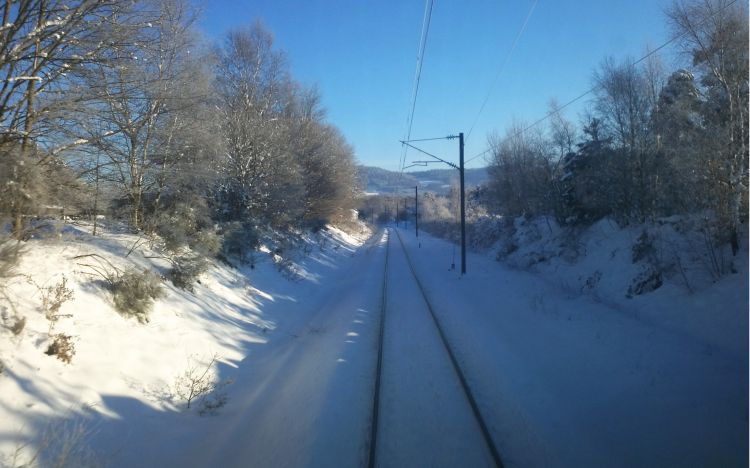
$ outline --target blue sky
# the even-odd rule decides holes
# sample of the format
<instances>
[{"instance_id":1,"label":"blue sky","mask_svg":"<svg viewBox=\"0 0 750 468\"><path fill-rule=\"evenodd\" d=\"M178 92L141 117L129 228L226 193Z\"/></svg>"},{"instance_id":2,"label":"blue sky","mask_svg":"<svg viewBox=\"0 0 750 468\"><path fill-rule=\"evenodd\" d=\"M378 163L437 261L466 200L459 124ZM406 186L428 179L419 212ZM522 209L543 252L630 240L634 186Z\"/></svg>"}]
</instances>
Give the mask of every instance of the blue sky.
<instances>
[{"instance_id":1,"label":"blue sky","mask_svg":"<svg viewBox=\"0 0 750 468\"><path fill-rule=\"evenodd\" d=\"M210 38L220 39L224 31L260 19L274 34L277 47L286 52L294 77L307 85L319 86L330 122L341 129L362 163L394 170L398 168L411 94L418 45L425 3L421 0L205 0L201 27ZM487 135L493 131L502 131L515 119L531 122L545 115L550 97L565 103L589 88L591 73L605 57L642 57L647 46L656 47L670 38L663 10L670 0L563 1L539 0L520 40L498 81L466 145L466 159L486 149ZM534 0L435 0L411 138L433 137L468 132ZM451 160L457 160L457 142L453 140L428 144L425 148ZM582 105L571 106L568 117L577 121ZM673 57L663 58L668 70L676 67ZM417 153L409 152L408 160L420 159ZM481 157L470 166L484 165Z\"/></svg>"}]
</instances>

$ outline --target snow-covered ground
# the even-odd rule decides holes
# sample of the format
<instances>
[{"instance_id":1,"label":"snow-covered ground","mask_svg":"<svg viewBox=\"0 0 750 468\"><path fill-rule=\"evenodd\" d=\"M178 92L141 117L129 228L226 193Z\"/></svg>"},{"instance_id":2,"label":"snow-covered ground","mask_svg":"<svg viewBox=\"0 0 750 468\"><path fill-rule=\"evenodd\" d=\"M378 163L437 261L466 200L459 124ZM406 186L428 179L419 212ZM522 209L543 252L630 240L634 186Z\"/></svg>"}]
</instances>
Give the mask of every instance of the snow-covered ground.
<instances>
[{"instance_id":1,"label":"snow-covered ground","mask_svg":"<svg viewBox=\"0 0 750 468\"><path fill-rule=\"evenodd\" d=\"M454 346L492 431L507 466L747 466L748 448L748 306L747 251L743 252L737 273L692 294L668 286L629 300L623 293L602 297L558 281L552 270L533 273L509 268L482 254L469 253L467 277L448 270L454 254L454 245L423 235L418 242L411 231L402 234L417 269ZM615 231L597 238L601 251L589 252L592 264L611 255L611 244L622 241ZM577 278L591 265L579 266L567 272Z\"/></svg>"},{"instance_id":2,"label":"snow-covered ground","mask_svg":"<svg viewBox=\"0 0 750 468\"><path fill-rule=\"evenodd\" d=\"M345 278L357 247L364 242L367 232L352 236L332 227L308 239L294 254L297 260L281 270L268 253L258 252L253 270L248 265L237 271L217 262L202 277L193 294L179 289L164 281L166 296L156 302L147 325L117 314L107 293L87 265L100 265L99 257L79 256L97 254L119 268L131 266L151 268L165 275L169 264L153 257L159 253L133 234L110 231L93 238L89 233L90 226L66 226L59 238L29 242L16 276L8 289L18 315L26 318L26 325L17 337L5 328L0 328L0 358L4 367L0 377L0 465L20 466L34 458L43 466L68 456L67 465L74 466L92 458L108 465L131 466L146 465L159 466L163 456L179 454L181 437L200 436L214 423L213 418L199 416L195 403L189 412L174 390L177 382L191 368L198 376L215 354L219 361L207 373L207 381L235 381L222 389L228 398L216 419L228 428L226 419L246 398L246 382L254 377L255 365L274 349L287 349L290 341L312 333L314 304ZM53 324L41 310L41 289L59 284L63 277L74 296L57 311L61 317ZM76 351L69 365L46 354L51 332L72 335ZM6 307L6 317L14 312Z\"/></svg>"},{"instance_id":3,"label":"snow-covered ground","mask_svg":"<svg viewBox=\"0 0 750 468\"><path fill-rule=\"evenodd\" d=\"M454 466L489 467L494 466L492 458L470 406L451 363L449 356L441 341L439 333L409 268L406 256L396 234L392 234L389 249L389 260L381 387L376 461L378 466L398 467L411 466L450 467Z\"/></svg>"},{"instance_id":4,"label":"snow-covered ground","mask_svg":"<svg viewBox=\"0 0 750 468\"><path fill-rule=\"evenodd\" d=\"M0 356L6 367L0 378L0 451L9 465L17 448L26 461L42 442L47 456L64 445L89 449L99 461L116 466L364 466L368 461L385 255L390 250L377 451L378 466L430 466L483 465L491 462L406 266L406 254L395 237L400 236L466 377L506 466L746 466L748 454L747 251L733 273L714 283L693 281L692 294L675 279L654 291L627 298L625 292L636 270L607 269L609 263L630 257L634 233L604 223L582 237L586 255L555 255L523 265L522 261L553 245L536 237L518 241L512 268L496 261L494 252L469 254L466 277L449 268L456 249L447 242L401 229L381 230L367 241L330 229L302 246L297 261L281 273L269 253L256 253L255 268L232 269L215 263L192 294L166 285L167 296L157 302L148 325L117 315L107 295L86 273L79 255L99 253L118 265L132 264L167 271L146 244L124 258L137 238L129 234L112 232L94 239L81 228L68 227L62 240L40 243L25 256L20 269L41 286L56 284L64 273L76 297L62 307L54 330L75 336L76 353L70 365L46 355L50 323L42 314L38 288L21 277L10 287L28 324L17 338L2 328ZM220 361L210 372L216 382L232 381L220 390L227 398L215 415L200 416L199 405L188 411L174 395L174 383L189 367L198 367L216 353ZM87 453L72 453L74 461L84 459Z\"/></svg>"},{"instance_id":5,"label":"snow-covered ground","mask_svg":"<svg viewBox=\"0 0 750 468\"><path fill-rule=\"evenodd\" d=\"M619 226L614 220L604 219L584 229L561 228L551 219L539 218L528 220L521 217L514 220L511 228L504 231L500 240L487 250L487 255L496 255L500 262L515 269L533 272L540 278L570 294L583 294L616 310L654 325L690 335L710 348L730 349L734 353L745 354L748 348L748 314L737 312L748 307L748 241L746 231L739 254L732 256L728 245L719 246L709 242L704 218L675 216L640 225ZM719 269L723 269L723 277L716 274Z\"/></svg>"}]
</instances>

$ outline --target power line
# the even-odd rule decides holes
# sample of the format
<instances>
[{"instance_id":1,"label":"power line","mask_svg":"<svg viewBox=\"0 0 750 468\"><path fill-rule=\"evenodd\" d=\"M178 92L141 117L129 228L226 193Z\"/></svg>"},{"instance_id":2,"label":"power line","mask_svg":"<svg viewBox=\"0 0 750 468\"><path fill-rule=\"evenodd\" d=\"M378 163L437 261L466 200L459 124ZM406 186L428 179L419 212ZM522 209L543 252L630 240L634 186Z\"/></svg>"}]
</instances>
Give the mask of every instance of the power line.
<instances>
[{"instance_id":1,"label":"power line","mask_svg":"<svg viewBox=\"0 0 750 468\"><path fill-rule=\"evenodd\" d=\"M474 156L473 156L465 161L465 164L467 164L473 160L478 158L478 157L482 156L491 151L491 148L488 148L480 153Z\"/></svg>"},{"instance_id":2,"label":"power line","mask_svg":"<svg viewBox=\"0 0 750 468\"><path fill-rule=\"evenodd\" d=\"M510 136L512 138L519 136L563 110L581 99L597 90L598 86L596 85L589 89L557 108L549 112L539 119ZM691 31L686 31L668 40L630 64L633 66L637 65L651 57L666 47L686 36ZM715 18L714 17L723 12L736 3L739 0L732 0L721 9L697 25L702 25ZM466 161L467 163L490 151L491 148L488 149L474 156Z\"/></svg>"},{"instance_id":3,"label":"power line","mask_svg":"<svg viewBox=\"0 0 750 468\"><path fill-rule=\"evenodd\" d=\"M400 141L403 143L407 143L428 141L443 140L448 138L446 137L437 137L436 138L432 138L412 139Z\"/></svg>"},{"instance_id":4,"label":"power line","mask_svg":"<svg viewBox=\"0 0 750 468\"><path fill-rule=\"evenodd\" d=\"M422 28L418 50L415 74L412 95L412 101L407 118L407 128L404 140L410 139L419 87L421 77L421 73L424 56L431 18L433 6L433 0L426 0ZM400 163L400 172L403 172L406 158L407 149L404 145Z\"/></svg>"},{"instance_id":5,"label":"power line","mask_svg":"<svg viewBox=\"0 0 750 468\"><path fill-rule=\"evenodd\" d=\"M409 140L411 135L413 121L421 76L424 54L426 47L434 2L433 0L426 0L422 29L418 50L416 67L412 95L412 100L407 117L407 126L404 140ZM402 173L404 168L406 158L407 148L404 145L400 161L400 173Z\"/></svg>"},{"instance_id":6,"label":"power line","mask_svg":"<svg viewBox=\"0 0 750 468\"><path fill-rule=\"evenodd\" d=\"M460 168L455 164L448 161L435 155L410 144L408 141L402 141L401 143L406 146L410 147L420 152L433 158L438 162L444 163L456 169ZM431 161L415 161L415 163L428 163ZM435 138L438 139L446 139L446 137L441 138Z\"/></svg>"},{"instance_id":7,"label":"power line","mask_svg":"<svg viewBox=\"0 0 750 468\"><path fill-rule=\"evenodd\" d=\"M497 83L511 56L518 44L520 39L523 34L539 0L535 0L530 8L520 29L517 34L511 47L507 53L497 72L493 81L472 124L468 133L466 139L470 137Z\"/></svg>"}]
</instances>

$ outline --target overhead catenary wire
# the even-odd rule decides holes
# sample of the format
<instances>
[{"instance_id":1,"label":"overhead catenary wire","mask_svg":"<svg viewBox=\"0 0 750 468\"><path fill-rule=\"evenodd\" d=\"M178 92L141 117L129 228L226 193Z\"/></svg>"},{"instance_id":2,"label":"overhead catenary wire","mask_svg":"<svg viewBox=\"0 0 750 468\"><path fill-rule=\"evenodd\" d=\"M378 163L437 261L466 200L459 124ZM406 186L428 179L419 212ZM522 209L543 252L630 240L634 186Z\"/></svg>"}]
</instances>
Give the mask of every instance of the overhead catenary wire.
<instances>
[{"instance_id":1,"label":"overhead catenary wire","mask_svg":"<svg viewBox=\"0 0 750 468\"><path fill-rule=\"evenodd\" d=\"M484 99L476 116L467 134L466 139L469 139L483 111L486 106L493 91L498 82L501 75L508 63L512 54L516 48L526 28L538 2L538 0L534 0L534 1L529 10L522 25L517 34L511 47L505 56Z\"/></svg>"},{"instance_id":2,"label":"overhead catenary wire","mask_svg":"<svg viewBox=\"0 0 750 468\"><path fill-rule=\"evenodd\" d=\"M482 156L491 151L491 148L489 148L477 154L478 155L473 156L465 161L465 164L467 164L473 160L474 160Z\"/></svg>"},{"instance_id":3,"label":"overhead catenary wire","mask_svg":"<svg viewBox=\"0 0 750 468\"><path fill-rule=\"evenodd\" d=\"M510 136L512 138L519 136L555 115L560 113L564 109L579 101L597 90L599 86L595 85L584 92L555 109L550 111L540 118ZM686 31L681 34L675 36L650 51L632 63L631 65L634 66L639 64L651 57L663 49L686 36L691 31ZM735 4L739 0L733 0L718 10L712 15L704 20L698 25L702 25L713 19L717 15ZM491 151L491 147L482 152L466 160L465 164Z\"/></svg>"},{"instance_id":4,"label":"overhead catenary wire","mask_svg":"<svg viewBox=\"0 0 750 468\"><path fill-rule=\"evenodd\" d=\"M432 138L412 139L407 140L403 140L400 142L405 143L422 142L427 141L444 140L449 138L445 137L434 137Z\"/></svg>"},{"instance_id":5,"label":"overhead catenary wire","mask_svg":"<svg viewBox=\"0 0 750 468\"><path fill-rule=\"evenodd\" d=\"M412 92L411 103L408 110L405 135L404 140L410 139L418 94L422 68L429 30L434 2L434 0L426 0L422 28L418 50L416 66ZM403 172L406 159L407 147L403 146L402 152L399 164L399 177Z\"/></svg>"}]
</instances>

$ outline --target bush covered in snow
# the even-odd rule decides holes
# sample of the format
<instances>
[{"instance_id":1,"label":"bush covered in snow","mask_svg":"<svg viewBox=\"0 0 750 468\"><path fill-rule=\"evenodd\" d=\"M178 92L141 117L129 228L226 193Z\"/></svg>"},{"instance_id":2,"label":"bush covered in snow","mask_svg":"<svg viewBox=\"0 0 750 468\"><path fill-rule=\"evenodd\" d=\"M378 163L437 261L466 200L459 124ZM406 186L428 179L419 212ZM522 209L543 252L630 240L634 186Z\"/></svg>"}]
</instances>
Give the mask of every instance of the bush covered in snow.
<instances>
[{"instance_id":1,"label":"bush covered in snow","mask_svg":"<svg viewBox=\"0 0 750 468\"><path fill-rule=\"evenodd\" d=\"M172 268L169 273L169 278L176 287L192 292L195 283L197 282L200 275L205 272L208 266L208 261L203 257L199 255L183 255L172 260Z\"/></svg>"},{"instance_id":2,"label":"bush covered in snow","mask_svg":"<svg viewBox=\"0 0 750 468\"><path fill-rule=\"evenodd\" d=\"M151 222L153 231L158 234L164 245L165 249L173 253L179 253L189 248L192 252L207 256L215 256L221 248L221 240L215 231L205 201L198 199L192 203L184 202L176 202L170 206L163 208L159 213L154 215Z\"/></svg>"},{"instance_id":3,"label":"bush covered in snow","mask_svg":"<svg viewBox=\"0 0 750 468\"><path fill-rule=\"evenodd\" d=\"M223 236L221 250L224 256L237 258L241 262L247 262L250 253L258 247L260 242L260 236L258 230L253 224L236 221L224 223L223 230Z\"/></svg>"},{"instance_id":4,"label":"bush covered in snow","mask_svg":"<svg viewBox=\"0 0 750 468\"><path fill-rule=\"evenodd\" d=\"M52 286L46 287L38 287L39 292L41 293L42 309L45 314L45 317L51 322L55 322L64 315L59 314L60 309L64 303L72 299L74 295L74 291L67 287L67 278L63 275L61 281Z\"/></svg>"},{"instance_id":5,"label":"bush covered in snow","mask_svg":"<svg viewBox=\"0 0 750 468\"><path fill-rule=\"evenodd\" d=\"M142 323L148 322L148 315L152 307L155 300L161 298L164 294L162 288L161 280L158 275L149 270L139 270L132 268L117 275L111 282L111 290L115 307L117 311L126 316L134 316Z\"/></svg>"}]
</instances>

